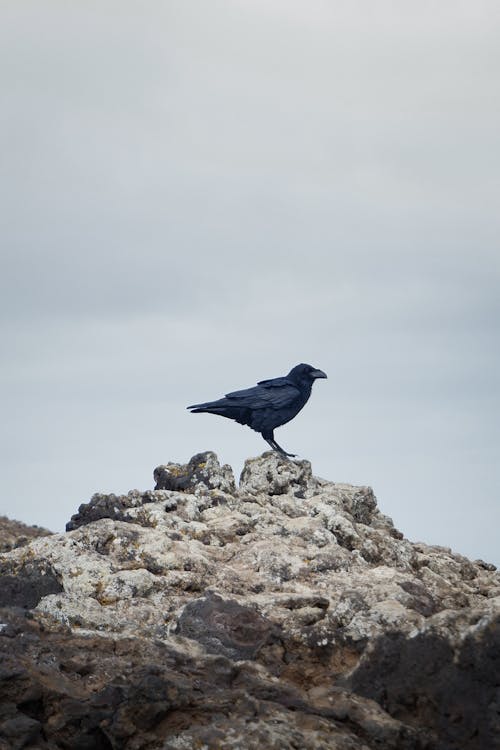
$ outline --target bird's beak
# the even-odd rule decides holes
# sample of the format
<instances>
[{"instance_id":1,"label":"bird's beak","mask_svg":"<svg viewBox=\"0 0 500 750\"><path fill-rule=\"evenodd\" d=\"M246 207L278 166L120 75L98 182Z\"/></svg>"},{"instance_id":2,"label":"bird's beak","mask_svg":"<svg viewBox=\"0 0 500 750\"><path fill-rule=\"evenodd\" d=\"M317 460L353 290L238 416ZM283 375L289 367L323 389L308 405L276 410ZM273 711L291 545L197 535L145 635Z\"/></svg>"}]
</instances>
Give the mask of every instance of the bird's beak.
<instances>
[{"instance_id":1,"label":"bird's beak","mask_svg":"<svg viewBox=\"0 0 500 750\"><path fill-rule=\"evenodd\" d=\"M327 375L322 371L318 369L311 372L310 373L310 377L314 379L323 378L327 378Z\"/></svg>"}]
</instances>

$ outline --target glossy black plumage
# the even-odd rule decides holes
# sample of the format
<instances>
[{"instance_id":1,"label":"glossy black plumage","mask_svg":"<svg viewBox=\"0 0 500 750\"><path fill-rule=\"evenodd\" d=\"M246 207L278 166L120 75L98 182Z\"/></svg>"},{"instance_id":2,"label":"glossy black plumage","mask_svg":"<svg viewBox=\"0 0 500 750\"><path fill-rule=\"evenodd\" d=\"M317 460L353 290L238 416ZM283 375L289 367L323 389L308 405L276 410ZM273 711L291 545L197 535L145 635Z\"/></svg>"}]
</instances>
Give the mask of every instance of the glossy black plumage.
<instances>
[{"instance_id":1,"label":"glossy black plumage","mask_svg":"<svg viewBox=\"0 0 500 750\"><path fill-rule=\"evenodd\" d=\"M229 393L219 400L197 404L187 407L193 413L210 413L222 416L248 426L260 433L272 448L287 456L296 455L285 452L275 441L273 433L274 429L288 422L295 417L309 399L314 379L327 377L325 373L307 364L302 363L293 368L287 376L261 381L254 387Z\"/></svg>"}]
</instances>

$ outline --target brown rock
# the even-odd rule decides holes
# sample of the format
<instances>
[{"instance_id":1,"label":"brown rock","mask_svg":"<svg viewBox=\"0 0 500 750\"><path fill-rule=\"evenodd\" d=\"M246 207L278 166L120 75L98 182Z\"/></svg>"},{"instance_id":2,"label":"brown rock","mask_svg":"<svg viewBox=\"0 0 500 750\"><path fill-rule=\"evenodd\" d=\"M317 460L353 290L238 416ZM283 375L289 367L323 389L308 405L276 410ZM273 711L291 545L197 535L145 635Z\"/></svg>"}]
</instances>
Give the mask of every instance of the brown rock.
<instances>
[{"instance_id":1,"label":"brown rock","mask_svg":"<svg viewBox=\"0 0 500 750\"><path fill-rule=\"evenodd\" d=\"M30 526L18 521L9 519L4 516L0 516L0 553L7 552L17 547L24 546L34 539L43 536L47 536L51 534L49 530L36 526Z\"/></svg>"}]
</instances>

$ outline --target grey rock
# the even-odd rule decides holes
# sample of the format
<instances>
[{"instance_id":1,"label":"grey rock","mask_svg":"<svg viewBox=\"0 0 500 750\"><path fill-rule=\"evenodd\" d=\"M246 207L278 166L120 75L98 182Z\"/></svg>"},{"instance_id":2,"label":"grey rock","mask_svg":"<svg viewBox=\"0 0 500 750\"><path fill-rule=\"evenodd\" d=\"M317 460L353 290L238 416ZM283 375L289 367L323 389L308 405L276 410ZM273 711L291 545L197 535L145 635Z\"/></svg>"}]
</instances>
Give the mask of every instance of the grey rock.
<instances>
[{"instance_id":1,"label":"grey rock","mask_svg":"<svg viewBox=\"0 0 500 750\"><path fill-rule=\"evenodd\" d=\"M130 509L140 508L144 504L155 502L168 501L168 495L164 493L157 493L151 490L144 492L132 490L125 495L95 493L89 502L80 505L77 513L73 515L66 525L66 531L72 531L92 522L108 518L116 520L131 521Z\"/></svg>"},{"instance_id":2,"label":"grey rock","mask_svg":"<svg viewBox=\"0 0 500 750\"><path fill-rule=\"evenodd\" d=\"M371 488L335 483L314 477L308 461L289 461L272 452L246 462L237 490L230 470L209 452L195 456L187 465L167 464L154 471L158 489L121 495L95 495L71 520L68 533L42 537L0 556L0 601L6 608L0 612L0 704L8 705L3 736L36 737L37 747L155 748L312 748L422 750L481 750L494 747L499 735L497 690L500 576L490 563L471 561L447 548L409 542L380 509Z\"/></svg>"},{"instance_id":3,"label":"grey rock","mask_svg":"<svg viewBox=\"0 0 500 750\"><path fill-rule=\"evenodd\" d=\"M312 470L310 462L305 460L291 461L275 451L266 451L261 458L247 459L240 477L240 492L246 492L250 494L265 494L270 496L287 494L303 498L307 490L314 490L317 484L312 475Z\"/></svg>"},{"instance_id":4,"label":"grey rock","mask_svg":"<svg viewBox=\"0 0 500 750\"><path fill-rule=\"evenodd\" d=\"M234 476L231 467L226 464L221 467L215 453L209 451L194 455L186 465L171 463L157 467L154 471L154 477L156 484L155 490L171 490L187 492L194 492L202 490L219 490L231 494L235 492Z\"/></svg>"}]
</instances>

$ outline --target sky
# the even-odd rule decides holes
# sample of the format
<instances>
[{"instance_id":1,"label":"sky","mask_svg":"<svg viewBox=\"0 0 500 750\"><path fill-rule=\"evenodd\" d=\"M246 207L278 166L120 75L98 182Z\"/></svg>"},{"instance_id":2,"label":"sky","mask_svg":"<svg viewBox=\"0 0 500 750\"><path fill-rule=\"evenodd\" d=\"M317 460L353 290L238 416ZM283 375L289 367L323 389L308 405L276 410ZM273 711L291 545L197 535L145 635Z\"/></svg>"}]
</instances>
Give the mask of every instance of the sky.
<instances>
[{"instance_id":1,"label":"sky","mask_svg":"<svg viewBox=\"0 0 500 750\"><path fill-rule=\"evenodd\" d=\"M59 531L91 494L153 488L152 468L167 461L184 462L199 451L212 450L239 475L245 459L269 448L258 434L226 419L188 413L185 407L284 373L301 361L325 370L329 379L316 382L306 409L274 435L283 448L311 461L315 474L333 481L373 486L380 508L410 540L443 545L470 557L499 564L500 266L498 197L500 193L500 7L496 0L413 2L405 0L169 0L144 2L3 0L0 11L0 226L1 230L0 317L0 514Z\"/></svg>"}]
</instances>

